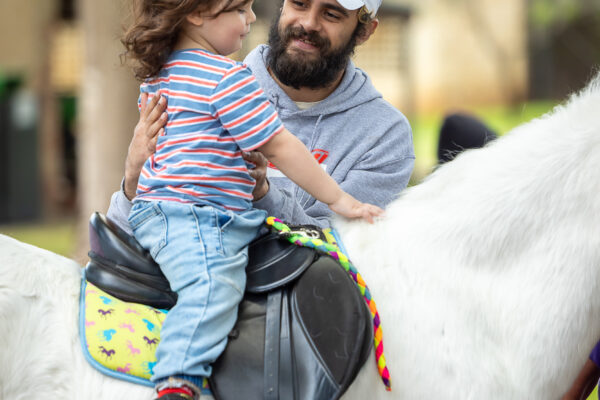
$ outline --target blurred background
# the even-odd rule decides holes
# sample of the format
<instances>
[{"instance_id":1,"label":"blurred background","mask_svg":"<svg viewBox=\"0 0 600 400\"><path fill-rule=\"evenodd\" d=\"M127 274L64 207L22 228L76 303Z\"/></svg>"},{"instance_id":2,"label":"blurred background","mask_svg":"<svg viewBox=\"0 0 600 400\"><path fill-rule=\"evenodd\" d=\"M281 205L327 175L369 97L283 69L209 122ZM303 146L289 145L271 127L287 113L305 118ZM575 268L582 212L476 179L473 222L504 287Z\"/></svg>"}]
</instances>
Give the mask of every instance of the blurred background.
<instances>
[{"instance_id":1,"label":"blurred background","mask_svg":"<svg viewBox=\"0 0 600 400\"><path fill-rule=\"evenodd\" d=\"M87 249L87 221L93 210L106 211L112 193L119 188L127 150L138 115L137 107L138 85L128 68L121 66L119 55L122 51L119 39L128 14L129 2L124 0L0 0L0 232L84 262ZM515 126L545 113L573 91L582 87L600 64L600 0L385 0L379 15L380 25L374 36L358 49L354 58L357 65L367 71L385 98L407 115L413 127L417 160L412 183L420 182L435 167L439 129L445 115L459 111L478 116L500 135ZM244 47L234 58L241 59L255 46L266 41L269 24L279 7L279 0L255 0L255 9L258 19Z\"/></svg>"}]
</instances>

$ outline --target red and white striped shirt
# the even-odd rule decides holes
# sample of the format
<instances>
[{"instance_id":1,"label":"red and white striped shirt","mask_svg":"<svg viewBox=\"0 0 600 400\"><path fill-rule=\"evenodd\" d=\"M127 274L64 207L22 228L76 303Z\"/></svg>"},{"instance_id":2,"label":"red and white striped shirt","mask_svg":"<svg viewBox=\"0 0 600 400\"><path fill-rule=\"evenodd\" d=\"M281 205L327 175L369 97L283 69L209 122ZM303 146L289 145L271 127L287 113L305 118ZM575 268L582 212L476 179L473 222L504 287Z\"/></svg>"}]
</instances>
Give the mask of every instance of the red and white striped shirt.
<instances>
[{"instance_id":1,"label":"red and white striped shirt","mask_svg":"<svg viewBox=\"0 0 600 400\"><path fill-rule=\"evenodd\" d=\"M241 155L243 151L250 151L259 147L283 130L283 126L274 108L269 102L250 71L246 66L225 57L216 55L203 50L180 50L173 53L157 77L142 84L139 90L149 93L151 98L159 92L168 100L168 120L164 135L159 136L156 151L144 164L140 177L135 201L174 201L186 203L209 204L232 210L243 210L251 207L252 193L255 182L249 175L247 166Z\"/></svg>"}]
</instances>

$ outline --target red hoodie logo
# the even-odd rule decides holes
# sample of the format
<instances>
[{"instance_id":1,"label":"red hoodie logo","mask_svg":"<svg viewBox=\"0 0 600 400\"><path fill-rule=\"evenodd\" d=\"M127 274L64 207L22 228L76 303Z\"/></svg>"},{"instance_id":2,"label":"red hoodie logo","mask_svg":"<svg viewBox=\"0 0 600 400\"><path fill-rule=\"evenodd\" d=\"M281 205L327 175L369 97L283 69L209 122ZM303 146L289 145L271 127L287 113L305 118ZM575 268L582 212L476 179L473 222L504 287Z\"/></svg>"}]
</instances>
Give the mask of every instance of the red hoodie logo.
<instances>
[{"instance_id":1,"label":"red hoodie logo","mask_svg":"<svg viewBox=\"0 0 600 400\"><path fill-rule=\"evenodd\" d=\"M328 158L329 152L325 150L321 149L314 149L311 153L319 164L321 164ZM268 167L273 169L277 169L273 164L269 162Z\"/></svg>"},{"instance_id":2,"label":"red hoodie logo","mask_svg":"<svg viewBox=\"0 0 600 400\"><path fill-rule=\"evenodd\" d=\"M328 158L329 152L325 150L321 149L316 149L311 152L319 164L321 164Z\"/></svg>"}]
</instances>

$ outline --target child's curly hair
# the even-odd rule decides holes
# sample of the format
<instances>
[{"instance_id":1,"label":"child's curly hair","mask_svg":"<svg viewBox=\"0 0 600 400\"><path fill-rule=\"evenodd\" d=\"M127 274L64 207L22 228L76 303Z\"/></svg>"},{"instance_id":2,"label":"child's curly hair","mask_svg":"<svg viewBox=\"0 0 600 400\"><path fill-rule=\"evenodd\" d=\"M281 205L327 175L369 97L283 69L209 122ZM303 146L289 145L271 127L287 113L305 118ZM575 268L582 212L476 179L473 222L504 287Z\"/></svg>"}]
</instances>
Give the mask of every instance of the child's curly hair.
<instances>
[{"instance_id":1,"label":"child's curly hair","mask_svg":"<svg viewBox=\"0 0 600 400\"><path fill-rule=\"evenodd\" d=\"M223 0L133 0L132 5L133 23L125 32L121 40L126 50L121 56L122 62L128 59L133 61L133 71L137 80L143 80L157 76L175 46L182 25L186 17L194 11L207 12L215 9L218 5L222 4L219 10L210 17L215 17L224 12L230 11L234 8L249 1Z\"/></svg>"}]
</instances>

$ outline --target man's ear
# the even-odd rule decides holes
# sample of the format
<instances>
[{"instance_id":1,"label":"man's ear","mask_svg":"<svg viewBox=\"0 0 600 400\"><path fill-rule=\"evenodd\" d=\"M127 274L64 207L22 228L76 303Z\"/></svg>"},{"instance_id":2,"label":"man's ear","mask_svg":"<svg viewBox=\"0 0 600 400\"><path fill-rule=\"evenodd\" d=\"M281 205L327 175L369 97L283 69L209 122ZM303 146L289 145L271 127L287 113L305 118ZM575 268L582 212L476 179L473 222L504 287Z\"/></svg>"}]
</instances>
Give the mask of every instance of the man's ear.
<instances>
[{"instance_id":1,"label":"man's ear","mask_svg":"<svg viewBox=\"0 0 600 400\"><path fill-rule=\"evenodd\" d=\"M377 28L379 23L379 20L375 18L366 24L366 28L364 31L361 35L357 37L357 45L360 45L367 41Z\"/></svg>"}]
</instances>

